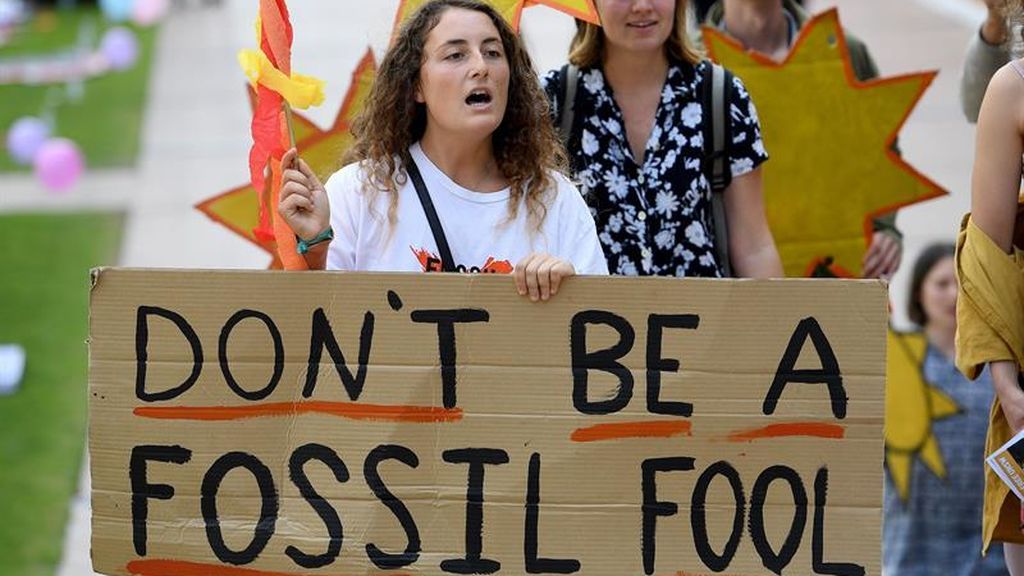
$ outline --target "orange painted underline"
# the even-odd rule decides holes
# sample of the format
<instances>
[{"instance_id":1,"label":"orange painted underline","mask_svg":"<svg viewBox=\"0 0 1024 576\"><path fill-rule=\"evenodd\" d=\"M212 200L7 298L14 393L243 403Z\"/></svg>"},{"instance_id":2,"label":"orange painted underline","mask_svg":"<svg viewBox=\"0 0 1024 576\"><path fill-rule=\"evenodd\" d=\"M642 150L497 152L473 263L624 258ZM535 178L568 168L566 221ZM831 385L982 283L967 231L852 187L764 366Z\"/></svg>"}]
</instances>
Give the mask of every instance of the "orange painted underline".
<instances>
[{"instance_id":1,"label":"orange painted underline","mask_svg":"<svg viewBox=\"0 0 1024 576\"><path fill-rule=\"evenodd\" d=\"M832 439L842 439L845 434L845 429L842 425L816 422L793 422L773 424L759 428L735 432L729 435L729 441L738 442L772 438L789 437L812 437Z\"/></svg>"},{"instance_id":2,"label":"orange painted underline","mask_svg":"<svg viewBox=\"0 0 1024 576\"><path fill-rule=\"evenodd\" d=\"M577 429L571 433L571 440L575 442L589 442L629 438L660 437L670 437L684 434L690 435L692 425L690 421L641 421L603 424Z\"/></svg>"},{"instance_id":3,"label":"orange painted underline","mask_svg":"<svg viewBox=\"0 0 1024 576\"><path fill-rule=\"evenodd\" d=\"M129 562L126 567L127 571L134 576L302 576L298 573L276 572L241 568L229 566L161 559L141 560ZM408 574L387 572L389 576L409 576Z\"/></svg>"},{"instance_id":4,"label":"orange painted underline","mask_svg":"<svg viewBox=\"0 0 1024 576\"><path fill-rule=\"evenodd\" d=\"M451 422L461 420L463 413L459 408L448 409L436 407L374 405L370 404L314 401L300 402L264 403L251 405L194 407L182 406L158 407L145 406L134 408L134 415L145 418L171 420L224 421L250 418L288 416L311 413L329 415L359 420L371 420L419 423Z\"/></svg>"}]
</instances>

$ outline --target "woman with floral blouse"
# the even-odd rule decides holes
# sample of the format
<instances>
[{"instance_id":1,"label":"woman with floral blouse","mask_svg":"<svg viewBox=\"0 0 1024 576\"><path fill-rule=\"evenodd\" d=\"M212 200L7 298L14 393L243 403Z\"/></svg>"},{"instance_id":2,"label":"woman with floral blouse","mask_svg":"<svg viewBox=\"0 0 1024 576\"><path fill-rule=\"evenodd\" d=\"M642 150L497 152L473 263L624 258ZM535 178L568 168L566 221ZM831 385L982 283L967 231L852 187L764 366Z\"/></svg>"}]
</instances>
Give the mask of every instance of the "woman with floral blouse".
<instances>
[{"instance_id":1,"label":"woman with floral blouse","mask_svg":"<svg viewBox=\"0 0 1024 576\"><path fill-rule=\"evenodd\" d=\"M687 0L595 0L603 26L580 22L568 58L579 70L574 109L574 126L567 143L572 170L597 220L598 233L612 274L723 277L723 263L718 261L710 185L702 170L705 152L704 121L701 93L706 61L702 60L685 31ZM780 277L784 272L765 216L760 165L768 158L761 137L756 110L740 80L734 77L727 110L732 136L725 149L732 180L724 192L729 257L735 277ZM559 117L565 83L560 69L548 73L543 80L555 116Z\"/></svg>"}]
</instances>

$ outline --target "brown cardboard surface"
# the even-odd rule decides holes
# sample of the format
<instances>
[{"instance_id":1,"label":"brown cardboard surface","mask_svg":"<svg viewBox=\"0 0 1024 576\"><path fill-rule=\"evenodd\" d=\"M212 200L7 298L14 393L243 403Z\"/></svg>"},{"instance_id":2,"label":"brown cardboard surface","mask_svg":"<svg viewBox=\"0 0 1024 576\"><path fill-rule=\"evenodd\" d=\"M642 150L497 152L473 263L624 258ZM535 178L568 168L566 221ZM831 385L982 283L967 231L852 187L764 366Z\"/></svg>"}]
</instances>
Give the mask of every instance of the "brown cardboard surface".
<instances>
[{"instance_id":1,"label":"brown cardboard surface","mask_svg":"<svg viewBox=\"0 0 1024 576\"><path fill-rule=\"evenodd\" d=\"M90 439L93 517L92 553L95 570L110 575L445 574L459 570L444 560L463 558L476 539L483 559L500 563L499 574L565 571L572 565L535 563L526 541L535 541L538 558L579 561L576 573L589 575L804 574L880 574L882 427L887 311L884 285L865 281L733 281L572 277L551 302L535 304L517 296L508 277L478 276L102 269L94 273L90 333ZM360 338L372 320L363 387L357 399L349 396L328 348L323 349L314 389L304 398L315 318L326 318L353 377L359 372ZM817 380L830 347L848 400L840 418L826 384L789 382L769 415L764 401L792 343L796 359L790 377ZM444 408L438 324L429 311L467 310L488 320L454 325L456 406ZM583 414L574 403L574 375L588 374L590 403L616 398L623 373L633 377L631 400L610 414ZM390 569L378 567L368 559L367 544L397 556L410 544L395 509L407 508L421 543L412 564ZM471 465L451 462L466 448L486 449L508 462L482 465L483 504L466 506ZM648 374L661 374L661 401L693 404L689 417L648 411ZM367 456L382 453L407 459L385 459L376 468L385 488L402 503L377 497L367 480ZM194 330L204 361L196 364L192 348L171 316ZM625 348L615 327L632 332L632 346L602 360L598 350ZM482 530L467 539L467 511L482 510ZM210 473L224 462L246 463L264 475L263 497L254 474L243 466ZM171 399L146 398L179 387L196 370L194 385ZM816 327L821 339L791 342L798 327ZM341 523L340 554L326 527L335 516ZM660 353L650 347L652 326L663 323ZM189 458L179 463L142 458L172 452ZM290 460L305 453L320 455L300 467L309 485ZM601 368L584 369L583 353ZM531 483L539 504L527 505ZM601 319L587 326L583 342L582 318ZM575 322L577 343L575 372L572 342ZM135 491L130 469L136 453ZM264 391L277 370L277 385ZM649 478L645 507L644 468Z\"/></svg>"}]
</instances>

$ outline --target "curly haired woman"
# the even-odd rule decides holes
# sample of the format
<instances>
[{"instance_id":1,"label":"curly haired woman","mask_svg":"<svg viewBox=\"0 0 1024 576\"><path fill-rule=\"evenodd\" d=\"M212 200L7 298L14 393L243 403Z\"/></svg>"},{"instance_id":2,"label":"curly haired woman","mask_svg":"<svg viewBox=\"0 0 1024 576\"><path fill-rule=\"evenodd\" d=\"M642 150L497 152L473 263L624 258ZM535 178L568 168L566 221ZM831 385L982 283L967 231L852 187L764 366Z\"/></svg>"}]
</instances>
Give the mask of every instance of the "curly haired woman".
<instances>
[{"instance_id":1,"label":"curly haired woman","mask_svg":"<svg viewBox=\"0 0 1024 576\"><path fill-rule=\"evenodd\" d=\"M518 292L535 300L546 300L557 291L562 278L575 274L607 274L607 269L592 217L578 190L559 172L566 162L547 114L547 103L527 53L512 29L492 7L474 0L434 0L424 5L404 26L383 59L365 111L353 126L355 141L349 164L330 177L324 187L294 150L285 155L279 211L300 240L299 247L311 269L399 271L448 271L513 273ZM435 234L428 214L432 205L443 233Z\"/></svg>"}]
</instances>

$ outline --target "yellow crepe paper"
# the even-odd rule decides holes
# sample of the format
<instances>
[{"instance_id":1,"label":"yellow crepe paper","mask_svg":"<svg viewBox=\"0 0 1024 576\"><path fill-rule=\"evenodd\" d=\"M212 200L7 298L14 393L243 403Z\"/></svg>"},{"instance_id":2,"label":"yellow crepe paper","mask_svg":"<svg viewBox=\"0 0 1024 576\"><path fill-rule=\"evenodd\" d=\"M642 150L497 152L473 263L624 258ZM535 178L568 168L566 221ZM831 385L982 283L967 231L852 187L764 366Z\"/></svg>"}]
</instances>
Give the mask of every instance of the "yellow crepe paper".
<instances>
[{"instance_id":1,"label":"yellow crepe paper","mask_svg":"<svg viewBox=\"0 0 1024 576\"><path fill-rule=\"evenodd\" d=\"M901 499L905 501L909 497L914 458L919 458L926 467L939 478L946 478L946 468L937 439L932 432L932 422L958 414L961 410L953 399L924 379L923 364L928 342L922 333L898 333L890 330L888 337L888 350L886 380L885 425L885 449L887 469Z\"/></svg>"},{"instance_id":2,"label":"yellow crepe paper","mask_svg":"<svg viewBox=\"0 0 1024 576\"><path fill-rule=\"evenodd\" d=\"M899 130L935 76L934 71L859 82L855 77L837 12L833 9L808 20L785 62L779 63L745 50L740 44L715 29L704 28L704 39L710 55L742 79L757 107L770 160L764 166L764 188L767 216L788 276L806 276L820 262L832 260L831 271L839 275L861 275L863 255L872 232L872 217L947 193L937 184L918 172L891 149Z\"/></svg>"},{"instance_id":3,"label":"yellow crepe paper","mask_svg":"<svg viewBox=\"0 0 1024 576\"><path fill-rule=\"evenodd\" d=\"M241 50L238 56L239 62L250 82L253 87L260 84L278 93L294 108L304 109L321 104L324 99L324 81L310 76L294 73L290 76L284 74L270 62L269 58L261 50Z\"/></svg>"}]
</instances>

